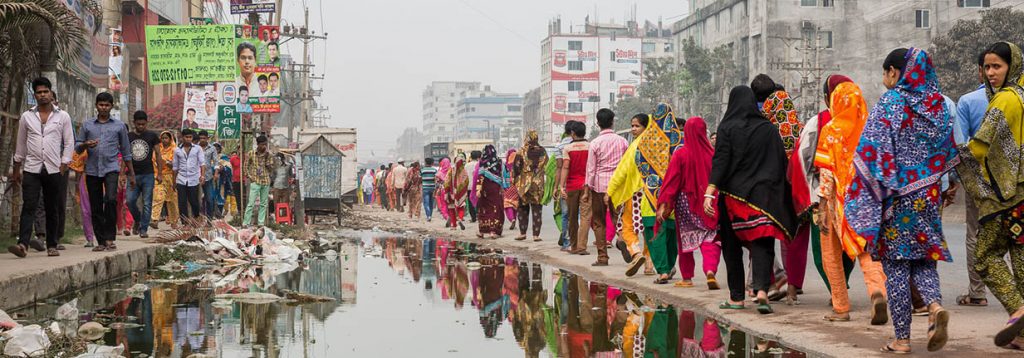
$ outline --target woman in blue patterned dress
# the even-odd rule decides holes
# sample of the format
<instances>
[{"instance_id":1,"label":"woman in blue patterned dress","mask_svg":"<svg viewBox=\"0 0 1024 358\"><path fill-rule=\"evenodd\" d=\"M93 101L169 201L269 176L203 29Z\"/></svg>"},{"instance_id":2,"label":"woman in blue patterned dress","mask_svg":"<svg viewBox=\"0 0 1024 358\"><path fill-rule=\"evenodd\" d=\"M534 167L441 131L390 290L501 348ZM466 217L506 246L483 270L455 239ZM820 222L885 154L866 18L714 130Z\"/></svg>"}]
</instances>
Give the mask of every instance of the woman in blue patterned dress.
<instances>
[{"instance_id":1,"label":"woman in blue patterned dress","mask_svg":"<svg viewBox=\"0 0 1024 358\"><path fill-rule=\"evenodd\" d=\"M871 111L856 151L854 162L856 175L847 192L845 207L847 220L853 229L866 240L866 251L882 263L887 278L886 286L896 340L883 347L882 352L901 353L910 352L911 293L911 279L929 308L928 351L940 350L946 342L949 313L942 308L938 274L936 268L937 261L952 261L942 232L941 217L942 196L940 178L957 164L958 158L954 144L952 119L940 91L937 77L930 59L924 50L912 48L892 50L883 63L883 82L888 89Z\"/></svg>"}]
</instances>

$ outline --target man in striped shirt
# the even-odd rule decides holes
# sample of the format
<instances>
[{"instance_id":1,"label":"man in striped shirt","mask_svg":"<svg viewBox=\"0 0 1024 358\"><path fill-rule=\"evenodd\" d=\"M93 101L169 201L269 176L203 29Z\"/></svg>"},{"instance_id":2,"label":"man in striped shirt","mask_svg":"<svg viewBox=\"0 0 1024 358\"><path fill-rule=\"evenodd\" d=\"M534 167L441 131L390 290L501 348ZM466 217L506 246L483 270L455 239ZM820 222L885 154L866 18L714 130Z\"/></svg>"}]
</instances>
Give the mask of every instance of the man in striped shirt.
<instances>
[{"instance_id":1,"label":"man in striped shirt","mask_svg":"<svg viewBox=\"0 0 1024 358\"><path fill-rule=\"evenodd\" d=\"M436 181L437 169L434 165L434 159L429 157L424 159L425 166L420 171L422 182L422 198L423 208L428 222L431 222L432 213L436 203L435 202L434 192L436 187Z\"/></svg>"},{"instance_id":2,"label":"man in striped shirt","mask_svg":"<svg viewBox=\"0 0 1024 358\"><path fill-rule=\"evenodd\" d=\"M606 220L606 212L611 210L611 217L617 217L614 207L610 205L607 195L608 184L619 162L629 145L626 139L616 134L612 129L615 115L611 109L603 108L597 112L597 122L601 131L599 135L591 141L586 166L586 184L590 191L592 216L591 221L591 227L594 231L598 257L593 266L608 266L608 261L606 229L608 224Z\"/></svg>"}]
</instances>

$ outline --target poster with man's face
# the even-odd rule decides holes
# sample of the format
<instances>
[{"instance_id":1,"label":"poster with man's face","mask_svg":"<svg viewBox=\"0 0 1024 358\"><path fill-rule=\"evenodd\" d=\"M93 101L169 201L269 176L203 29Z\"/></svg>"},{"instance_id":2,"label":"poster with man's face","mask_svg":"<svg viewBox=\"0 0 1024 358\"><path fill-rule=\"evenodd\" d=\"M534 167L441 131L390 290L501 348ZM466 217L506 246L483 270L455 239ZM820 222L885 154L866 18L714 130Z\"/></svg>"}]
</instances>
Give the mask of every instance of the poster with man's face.
<instances>
[{"instance_id":1,"label":"poster with man's face","mask_svg":"<svg viewBox=\"0 0 1024 358\"><path fill-rule=\"evenodd\" d=\"M190 84L185 90L181 128L200 129L211 131L215 130L218 118L217 108L218 102L218 94L214 84Z\"/></svg>"},{"instance_id":2,"label":"poster with man's face","mask_svg":"<svg viewBox=\"0 0 1024 358\"><path fill-rule=\"evenodd\" d=\"M247 37L246 28L253 29L245 24L238 33L236 41L236 61L239 72L235 82L238 100L236 107L238 113L280 113L281 78L279 42L273 40L279 36L279 26L258 26L255 36Z\"/></svg>"}]
</instances>

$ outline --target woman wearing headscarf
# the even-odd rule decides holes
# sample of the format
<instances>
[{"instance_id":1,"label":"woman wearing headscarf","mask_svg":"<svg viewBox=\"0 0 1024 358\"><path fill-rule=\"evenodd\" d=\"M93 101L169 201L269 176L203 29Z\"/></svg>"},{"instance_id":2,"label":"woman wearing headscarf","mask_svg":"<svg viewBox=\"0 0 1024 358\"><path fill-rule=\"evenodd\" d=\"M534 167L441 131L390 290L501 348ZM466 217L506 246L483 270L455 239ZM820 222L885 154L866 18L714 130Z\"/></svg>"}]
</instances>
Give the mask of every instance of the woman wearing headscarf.
<instances>
[{"instance_id":1,"label":"woman wearing headscarf","mask_svg":"<svg viewBox=\"0 0 1024 358\"><path fill-rule=\"evenodd\" d=\"M437 208L441 215L445 220L445 227L451 227L451 221L449 218L449 213L447 201L447 192L445 183L449 173L451 170L451 160L447 157L441 159L436 177L436 189L434 194L436 198Z\"/></svg>"},{"instance_id":2,"label":"woman wearing headscarf","mask_svg":"<svg viewBox=\"0 0 1024 358\"><path fill-rule=\"evenodd\" d=\"M541 241L540 235L542 220L542 207L545 191L545 173L541 171L548 166L548 158L546 150L539 144L538 135L535 130L530 130L527 135L522 148L518 151L512 166L513 183L519 195L518 221L520 234L517 240L526 240L527 228L531 218L533 223L532 233L534 242Z\"/></svg>"},{"instance_id":3,"label":"woman wearing headscarf","mask_svg":"<svg viewBox=\"0 0 1024 358\"><path fill-rule=\"evenodd\" d=\"M507 151L504 163L504 171L505 181L509 184L503 191L503 206L506 217L510 224L509 230L514 230L516 227L517 211L520 199L517 187L512 184L512 172L514 163L518 155L517 151L514 148Z\"/></svg>"},{"instance_id":4,"label":"woman wearing headscarf","mask_svg":"<svg viewBox=\"0 0 1024 358\"><path fill-rule=\"evenodd\" d=\"M374 171L371 169L367 169L365 173L361 179L360 183L364 198L364 204L369 205L373 202L374 176Z\"/></svg>"},{"instance_id":5,"label":"woman wearing headscarf","mask_svg":"<svg viewBox=\"0 0 1024 358\"><path fill-rule=\"evenodd\" d=\"M708 129L702 117L693 117L686 121L683 130L684 138L682 147L673 153L667 171L658 200L659 205L657 215L659 219L666 220L674 213L677 231L677 247L679 255L679 269L683 279L674 285L680 287L693 287L694 267L695 269L694 251L700 249L703 259L703 272L706 276L708 288L712 290L718 289L716 275L721 250L716 238L718 225L716 216L706 214L702 208L703 194L708 185L708 179L711 169L711 163L714 151L706 134Z\"/></svg>"},{"instance_id":6,"label":"woman wearing headscarf","mask_svg":"<svg viewBox=\"0 0 1024 358\"><path fill-rule=\"evenodd\" d=\"M158 228L157 223L161 217L161 213L166 206L167 213L167 222L172 228L176 227L179 215L177 201L177 193L175 189L174 171L171 164L174 156L174 152L177 147L172 134L170 131L163 131L160 135L161 143L156 147L157 153L163 161L157 162L159 179L155 183L153 195L153 205L151 226L154 230Z\"/></svg>"},{"instance_id":7,"label":"woman wearing headscarf","mask_svg":"<svg viewBox=\"0 0 1024 358\"><path fill-rule=\"evenodd\" d=\"M422 201L422 180L420 172L420 165L418 161L414 161L408 169L404 187L404 192L407 197L406 201L408 204L408 216L411 220L415 214L416 219L420 218Z\"/></svg>"},{"instance_id":8,"label":"woman wearing headscarf","mask_svg":"<svg viewBox=\"0 0 1024 358\"><path fill-rule=\"evenodd\" d=\"M881 261L886 277L886 288L896 339L882 348L884 352L910 352L911 292L911 279L929 309L928 351L936 351L946 344L949 315L942 307L936 262L952 260L943 236L940 209L942 202L940 178L959 161L953 138L953 123L939 88L938 79L931 61L924 50L911 48L892 50L883 63L883 84L888 88L870 112L853 159L856 174L847 191L844 210L847 221L856 233L866 241L866 248L872 259Z\"/></svg>"},{"instance_id":9,"label":"woman wearing headscarf","mask_svg":"<svg viewBox=\"0 0 1024 358\"><path fill-rule=\"evenodd\" d=\"M457 227L465 231L464 221L465 211L469 183L469 179L465 168L466 158L465 154L460 152L456 157L454 168L448 171L444 185L444 191L446 204L448 211L448 219L449 225L453 230Z\"/></svg>"},{"instance_id":10,"label":"woman wearing headscarf","mask_svg":"<svg viewBox=\"0 0 1024 358\"><path fill-rule=\"evenodd\" d=\"M814 163L820 174L820 184L817 195L820 199L818 221L821 232L820 241L823 268L827 275L832 299L833 313L824 317L830 321L850 321L850 304L842 258L846 256L855 260L859 259L864 278L872 304L871 325L881 325L889 322L884 287L885 277L880 263L871 259L870 255L864 250L865 242L846 222L842 204L855 173L853 164L856 148L868 116L868 109L859 87L853 82L847 81L834 86L830 98L831 121L822 128L815 156Z\"/></svg>"},{"instance_id":11,"label":"woman wearing headscarf","mask_svg":"<svg viewBox=\"0 0 1024 358\"><path fill-rule=\"evenodd\" d=\"M627 149L611 178L608 189L608 195L613 206L620 207L638 191L643 194L633 202L632 218L634 223L642 222L644 241L659 277L655 280L655 284L666 284L676 274L675 263L677 254L676 241L676 225L674 215L670 215L666 220L659 220L656 215L659 195L672 153L682 144L683 134L678 128L671 107L662 103L657 106L654 116L648 122L648 127Z\"/></svg>"},{"instance_id":12,"label":"woman wearing headscarf","mask_svg":"<svg viewBox=\"0 0 1024 358\"><path fill-rule=\"evenodd\" d=\"M504 199L503 192L507 184L504 175L504 168L493 145L486 145L484 149L476 171L473 176L472 185L471 200L477 208L479 227L478 238L497 239L502 233L504 223L503 206Z\"/></svg>"},{"instance_id":13,"label":"woman wearing headscarf","mask_svg":"<svg viewBox=\"0 0 1024 358\"><path fill-rule=\"evenodd\" d=\"M709 184L704 196L704 210L709 216L717 213L719 218L719 231L727 272L730 299L719 306L723 309L744 309L744 273L742 248L745 243L751 252L752 270L752 287L755 293L759 312L765 315L774 312L768 302L768 291L772 281L775 240L791 240L796 229L796 220L790 197L791 191L786 179L787 161L784 146L777 127L767 120L757 108L753 91L748 86L737 86L731 90L726 112L718 129Z\"/></svg>"},{"instance_id":14,"label":"woman wearing headscarf","mask_svg":"<svg viewBox=\"0 0 1024 358\"><path fill-rule=\"evenodd\" d=\"M639 217L638 207L634 207L634 202L639 203L643 195L639 190L628 194L624 193L627 197L619 211L620 215L617 221L617 230L620 234L620 241L616 243L616 247L621 251L629 264L625 273L627 277L633 276L641 266L645 267L644 275L654 275L655 273L649 257L649 253L643 242L643 225L641 221L633 221L634 216ZM634 115L631 121L631 135L634 143L648 127L649 115L641 113ZM627 148L627 151L623 158L636 155Z\"/></svg>"},{"instance_id":15,"label":"woman wearing headscarf","mask_svg":"<svg viewBox=\"0 0 1024 358\"><path fill-rule=\"evenodd\" d=\"M974 253L976 262L974 268L990 290L1010 315L1008 323L995 337L994 341L997 346L1020 350L1024 348L1024 285L1024 204L1024 178L1018 169L1022 165L1021 147L1024 142L1024 133L1020 130L1024 124L1024 92L1022 74L1024 63L1020 49L1012 43L1000 42L986 48L984 65L989 80L986 84L990 102L986 115L975 135L963 149L963 161L958 169L965 189L979 209L980 227L976 249ZM1014 267L1012 274L1004 259L1008 254Z\"/></svg>"}]
</instances>

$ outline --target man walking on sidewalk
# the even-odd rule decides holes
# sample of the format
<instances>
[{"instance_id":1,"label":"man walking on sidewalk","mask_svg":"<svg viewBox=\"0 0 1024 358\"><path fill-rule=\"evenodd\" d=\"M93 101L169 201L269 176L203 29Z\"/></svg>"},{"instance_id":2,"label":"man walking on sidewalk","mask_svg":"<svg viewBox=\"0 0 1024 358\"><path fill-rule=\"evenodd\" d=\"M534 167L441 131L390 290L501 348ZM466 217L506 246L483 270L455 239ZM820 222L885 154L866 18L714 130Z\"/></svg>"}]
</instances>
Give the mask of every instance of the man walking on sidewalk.
<instances>
[{"instance_id":1,"label":"man walking on sidewalk","mask_svg":"<svg viewBox=\"0 0 1024 358\"><path fill-rule=\"evenodd\" d=\"M591 141L587 158L586 173L586 184L590 189L592 215L591 226L595 234L595 245L598 251L598 259L592 266L607 266L608 262L607 245L608 247L607 232L606 212L611 210L611 217L617 218L618 216L607 195L608 184L612 175L629 144L626 139L618 135L612 130L615 114L610 109L602 108L597 113L597 122L601 131L599 135Z\"/></svg>"},{"instance_id":2,"label":"man walking on sidewalk","mask_svg":"<svg viewBox=\"0 0 1024 358\"><path fill-rule=\"evenodd\" d=\"M96 96L95 106L97 111L97 117L83 122L76 151L88 153L85 168L86 182L92 214L91 218L97 242L94 251L116 250L117 212L117 197L120 162L124 161L130 188L135 188L136 184L131 154L127 127L125 123L110 116L114 100L110 93L104 92Z\"/></svg>"},{"instance_id":3,"label":"man walking on sidewalk","mask_svg":"<svg viewBox=\"0 0 1024 358\"><path fill-rule=\"evenodd\" d=\"M243 218L243 227L251 225L254 210L258 210L258 225L263 226L266 222L268 202L268 197L270 186L270 175L273 171L273 162L267 147L267 137L260 135L257 139L257 147L246 156L245 163L244 173L250 184L248 201ZM259 208L254 208L257 204Z\"/></svg>"},{"instance_id":4,"label":"man walking on sidewalk","mask_svg":"<svg viewBox=\"0 0 1024 358\"><path fill-rule=\"evenodd\" d=\"M199 130L198 136L199 138L199 146L202 150L203 156L203 165L206 169L202 178L202 193L203 213L208 219L212 220L219 215L216 209L215 179L217 178L217 168L219 165L219 154L216 148L209 144L209 134L204 130Z\"/></svg>"},{"instance_id":5,"label":"man walking on sidewalk","mask_svg":"<svg viewBox=\"0 0 1024 358\"><path fill-rule=\"evenodd\" d=\"M562 156L563 160L561 181L558 185L561 192L559 196L566 198L568 209L568 222L569 238L571 249L570 254L581 255L588 255L587 246L587 235L580 236L580 216L581 202L585 201L584 194L588 190L585 186L587 165L590 146L586 139L586 125L576 120L565 123L571 134L572 142L564 147Z\"/></svg>"},{"instance_id":6,"label":"man walking on sidewalk","mask_svg":"<svg viewBox=\"0 0 1024 358\"><path fill-rule=\"evenodd\" d=\"M181 219L181 224L186 225L185 218L196 218L200 216L199 192L202 179L205 174L204 154L201 148L194 146L192 142L195 134L191 129L185 128L181 133L182 142L180 147L175 150L173 162L174 181L178 199L178 207Z\"/></svg>"},{"instance_id":7,"label":"man walking on sidewalk","mask_svg":"<svg viewBox=\"0 0 1024 358\"><path fill-rule=\"evenodd\" d=\"M405 197L405 188L408 174L408 170L404 165L404 160L399 159L397 164L392 170L394 177L393 176L396 205L395 206L398 212L404 212L404 202L407 201Z\"/></svg>"},{"instance_id":8,"label":"man walking on sidewalk","mask_svg":"<svg viewBox=\"0 0 1024 358\"><path fill-rule=\"evenodd\" d=\"M32 242L33 224L41 197L46 215L46 250L49 256L59 256L59 226L60 211L65 209L60 205L60 190L64 188L62 182L72 159L72 150L74 143L74 134L70 117L67 112L53 105L53 95L51 82L45 78L38 78L32 81L32 88L37 105L21 115L17 135L13 169L11 179L12 184L22 184L22 196L23 204L20 216L18 243L8 248L9 252L19 257L26 258L28 246L33 245L38 251L43 247L39 241Z\"/></svg>"},{"instance_id":9,"label":"man walking on sidewalk","mask_svg":"<svg viewBox=\"0 0 1024 358\"><path fill-rule=\"evenodd\" d=\"M433 210L436 204L434 194L436 187L436 181L437 169L434 165L434 159L429 157L424 159L425 167L420 170L420 174L422 183L422 195L423 207L427 222L431 221Z\"/></svg>"},{"instance_id":10,"label":"man walking on sidewalk","mask_svg":"<svg viewBox=\"0 0 1024 358\"><path fill-rule=\"evenodd\" d=\"M137 234L142 238L148 238L148 230L150 223L155 176L154 163L163 159L155 152L160 141L158 134L147 129L148 117L146 112L140 110L135 112L133 116L134 131L128 134L132 158L132 164L135 174L136 186L128 189L127 198L128 207L135 221L135 226L132 234ZM141 203L138 202L141 197Z\"/></svg>"}]
</instances>

